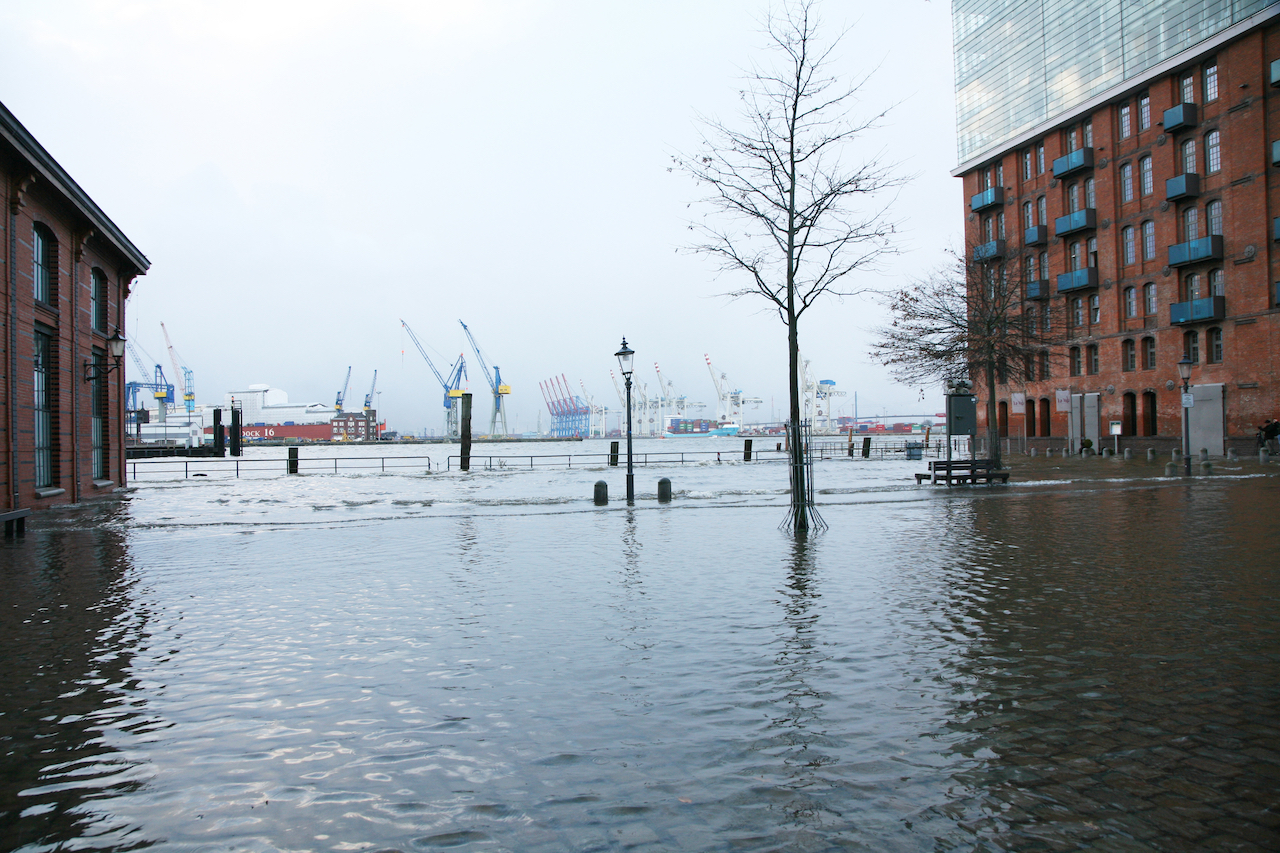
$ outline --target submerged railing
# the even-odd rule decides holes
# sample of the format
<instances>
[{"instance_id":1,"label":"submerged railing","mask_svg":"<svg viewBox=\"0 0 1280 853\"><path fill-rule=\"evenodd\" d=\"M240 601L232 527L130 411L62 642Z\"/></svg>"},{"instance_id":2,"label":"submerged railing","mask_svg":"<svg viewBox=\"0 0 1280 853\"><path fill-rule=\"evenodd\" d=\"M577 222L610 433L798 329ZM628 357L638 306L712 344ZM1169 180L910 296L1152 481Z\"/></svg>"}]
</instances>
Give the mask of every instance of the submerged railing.
<instances>
[{"instance_id":1,"label":"submerged railing","mask_svg":"<svg viewBox=\"0 0 1280 853\"><path fill-rule=\"evenodd\" d=\"M240 458L192 458L172 457L132 460L128 462L132 480L137 481L141 470L144 478L158 474L167 474L175 478L180 472L184 479L197 476L206 477L213 475L238 478L255 474L324 473L348 473L376 470L382 472L412 470L432 471L432 461L430 456L391 456L379 457L351 456L353 457L248 459Z\"/></svg>"}]
</instances>

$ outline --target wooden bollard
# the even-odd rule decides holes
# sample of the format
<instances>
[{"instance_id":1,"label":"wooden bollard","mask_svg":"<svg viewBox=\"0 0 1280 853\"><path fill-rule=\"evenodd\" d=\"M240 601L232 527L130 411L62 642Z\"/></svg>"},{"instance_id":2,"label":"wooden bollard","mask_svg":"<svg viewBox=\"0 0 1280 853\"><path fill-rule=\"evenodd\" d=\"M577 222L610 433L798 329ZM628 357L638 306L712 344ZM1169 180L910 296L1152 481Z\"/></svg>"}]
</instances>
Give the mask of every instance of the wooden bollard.
<instances>
[{"instance_id":1,"label":"wooden bollard","mask_svg":"<svg viewBox=\"0 0 1280 853\"><path fill-rule=\"evenodd\" d=\"M670 503L672 495L672 488L670 479L663 477L658 482L657 489L658 501L661 503Z\"/></svg>"},{"instance_id":2,"label":"wooden bollard","mask_svg":"<svg viewBox=\"0 0 1280 853\"><path fill-rule=\"evenodd\" d=\"M603 506L608 504L608 487L606 481L600 480L595 483L594 490L594 503L598 506Z\"/></svg>"}]
</instances>

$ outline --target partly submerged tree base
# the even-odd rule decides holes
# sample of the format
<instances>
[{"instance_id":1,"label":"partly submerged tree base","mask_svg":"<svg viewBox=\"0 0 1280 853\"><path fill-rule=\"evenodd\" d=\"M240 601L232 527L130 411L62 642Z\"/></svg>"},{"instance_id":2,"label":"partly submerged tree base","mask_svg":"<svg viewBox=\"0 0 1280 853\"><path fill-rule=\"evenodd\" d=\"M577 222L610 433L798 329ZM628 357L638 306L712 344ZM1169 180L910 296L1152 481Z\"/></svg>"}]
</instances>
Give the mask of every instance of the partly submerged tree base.
<instances>
[{"instance_id":1,"label":"partly submerged tree base","mask_svg":"<svg viewBox=\"0 0 1280 853\"><path fill-rule=\"evenodd\" d=\"M817 510L816 506L813 474L812 431L809 421L790 423L786 426L789 455L790 489L791 503L788 514L778 528L797 535L826 530L828 526Z\"/></svg>"}]
</instances>

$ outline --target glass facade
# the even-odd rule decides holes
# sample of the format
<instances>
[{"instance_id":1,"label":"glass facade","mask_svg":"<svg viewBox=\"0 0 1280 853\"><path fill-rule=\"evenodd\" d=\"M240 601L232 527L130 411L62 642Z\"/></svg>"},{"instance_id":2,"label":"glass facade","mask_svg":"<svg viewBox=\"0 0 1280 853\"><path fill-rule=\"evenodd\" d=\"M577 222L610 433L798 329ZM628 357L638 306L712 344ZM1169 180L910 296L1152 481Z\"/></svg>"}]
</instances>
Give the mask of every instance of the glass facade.
<instances>
[{"instance_id":1,"label":"glass facade","mask_svg":"<svg viewBox=\"0 0 1280 853\"><path fill-rule=\"evenodd\" d=\"M963 163L1128 80L1138 77L1149 69L1280 0L1166 0L1156 3L1145 0L953 0L953 16L959 161Z\"/></svg>"}]
</instances>

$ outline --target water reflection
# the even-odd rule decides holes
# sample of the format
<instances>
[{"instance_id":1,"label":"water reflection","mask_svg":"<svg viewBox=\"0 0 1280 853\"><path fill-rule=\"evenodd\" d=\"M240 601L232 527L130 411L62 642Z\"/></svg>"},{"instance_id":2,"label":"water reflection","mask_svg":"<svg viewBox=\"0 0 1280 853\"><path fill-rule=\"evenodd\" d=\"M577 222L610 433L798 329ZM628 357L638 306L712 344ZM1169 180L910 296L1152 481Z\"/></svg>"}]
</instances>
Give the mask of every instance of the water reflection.
<instances>
[{"instance_id":1,"label":"water reflection","mask_svg":"<svg viewBox=\"0 0 1280 853\"><path fill-rule=\"evenodd\" d=\"M970 569L969 640L952 660L946 677L960 692L942 737L957 763L952 802L934 816L983 838L998 848L1087 846L1103 839L1131 838L1163 850L1165 840L1194 845L1215 837L1239 844L1278 839L1260 823L1274 803L1274 771L1280 752L1271 730L1256 723L1273 719L1280 700L1273 615L1264 602L1275 602L1280 549L1269 530L1271 510L1257 504L1257 491L1199 485L1052 495L1039 502L976 501L973 534L961 550ZM1046 524L1057 536L1038 535Z\"/></svg>"},{"instance_id":2,"label":"water reflection","mask_svg":"<svg viewBox=\"0 0 1280 853\"><path fill-rule=\"evenodd\" d=\"M150 775L147 766L127 752L127 737L148 733L162 726L146 716L146 704L130 666L146 638L147 610L136 603L136 582L121 529L124 509L115 501L32 525L25 539L7 540L0 547L0 570L5 590L4 606L0 610L0 630L7 639L0 651L4 676L0 691L0 835L9 849L89 836L104 848L126 850L147 845L142 828L114 816L104 802L145 786Z\"/></svg>"}]
</instances>

